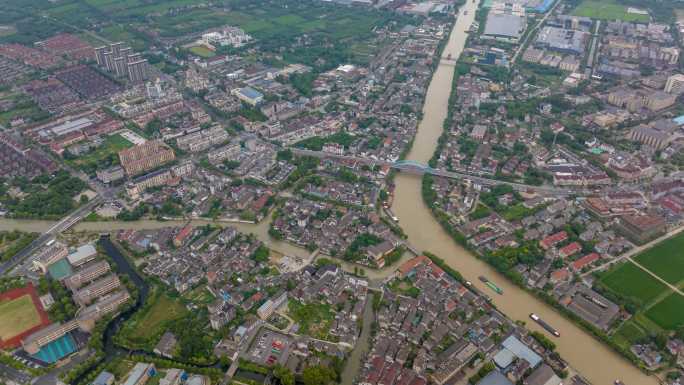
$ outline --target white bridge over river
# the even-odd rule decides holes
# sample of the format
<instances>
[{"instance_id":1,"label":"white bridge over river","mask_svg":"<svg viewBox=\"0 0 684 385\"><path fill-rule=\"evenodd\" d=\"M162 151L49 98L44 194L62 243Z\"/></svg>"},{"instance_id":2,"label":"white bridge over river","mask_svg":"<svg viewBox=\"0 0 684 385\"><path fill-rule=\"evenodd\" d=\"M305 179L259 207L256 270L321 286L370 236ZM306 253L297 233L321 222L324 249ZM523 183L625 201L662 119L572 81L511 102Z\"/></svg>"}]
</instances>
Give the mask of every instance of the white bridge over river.
<instances>
[{"instance_id":1,"label":"white bridge over river","mask_svg":"<svg viewBox=\"0 0 684 385\"><path fill-rule=\"evenodd\" d=\"M358 162L373 166L373 165L386 166L399 171L421 175L428 173L440 177L465 180L484 186L492 186L500 184L506 184L512 187L517 191L535 192L544 195L562 196L577 195L581 196L588 195L594 195L597 191L581 188L577 188L550 186L537 186L505 181L461 172L442 170L433 168L428 165L418 162L410 160L401 160L393 162L384 160L374 159L357 156L335 154L319 151L315 151L297 148L291 148L292 152L297 155L304 156L310 156L320 158L328 158Z\"/></svg>"}]
</instances>

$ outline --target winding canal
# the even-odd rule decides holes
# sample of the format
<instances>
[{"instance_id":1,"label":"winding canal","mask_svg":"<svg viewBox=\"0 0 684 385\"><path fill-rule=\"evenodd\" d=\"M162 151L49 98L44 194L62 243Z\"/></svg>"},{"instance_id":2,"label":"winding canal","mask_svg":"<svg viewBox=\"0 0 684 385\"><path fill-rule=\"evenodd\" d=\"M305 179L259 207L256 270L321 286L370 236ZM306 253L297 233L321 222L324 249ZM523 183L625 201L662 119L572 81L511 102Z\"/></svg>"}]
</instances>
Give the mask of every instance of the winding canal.
<instances>
[{"instance_id":1,"label":"winding canal","mask_svg":"<svg viewBox=\"0 0 684 385\"><path fill-rule=\"evenodd\" d=\"M122 274L128 276L130 280L138 289L138 295L133 306L118 314L115 317L106 327L103 338L103 343L105 355L104 362L111 362L114 358L131 354L142 355L154 358L161 358L159 355L142 350L131 350L120 347L114 341L114 337L126 321L132 317L140 308L145 302L149 296L150 288L149 284L142 278L120 251L110 240L108 236L104 236L99 239L99 244L114 263L118 274ZM220 368L220 363L218 362L208 365L198 365L182 363L181 364L193 366L200 368L211 367ZM85 372L77 379L72 383L78 383L90 373L90 370Z\"/></svg>"},{"instance_id":2,"label":"winding canal","mask_svg":"<svg viewBox=\"0 0 684 385\"><path fill-rule=\"evenodd\" d=\"M369 291L368 297L364 309L362 321L361 333L343 369L341 376L341 385L353 385L359 374L364 361L365 356L369 353L371 334L371 330L374 317L373 303L375 295L383 295L379 292Z\"/></svg>"},{"instance_id":3,"label":"winding canal","mask_svg":"<svg viewBox=\"0 0 684 385\"><path fill-rule=\"evenodd\" d=\"M121 354L128 353L127 351L115 345L113 338L120 329L124 322L130 318L142 305L149 295L149 285L137 272L128 261L107 237L102 237L99 242L105 252L115 263L118 274L123 274L128 276L130 280L138 289L138 295L133 306L124 312L120 313L107 327L104 334L104 348L106 355L105 360L108 361Z\"/></svg>"}]
</instances>

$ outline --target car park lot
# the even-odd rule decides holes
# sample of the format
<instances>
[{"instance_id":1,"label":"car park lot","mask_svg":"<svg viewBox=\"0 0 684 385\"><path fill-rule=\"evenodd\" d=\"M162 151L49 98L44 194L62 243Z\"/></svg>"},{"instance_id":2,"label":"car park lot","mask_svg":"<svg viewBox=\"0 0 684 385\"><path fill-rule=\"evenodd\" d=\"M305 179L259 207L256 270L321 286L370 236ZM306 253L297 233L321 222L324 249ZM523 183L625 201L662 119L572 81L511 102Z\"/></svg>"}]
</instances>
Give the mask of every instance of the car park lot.
<instances>
[{"instance_id":1,"label":"car park lot","mask_svg":"<svg viewBox=\"0 0 684 385\"><path fill-rule=\"evenodd\" d=\"M258 364L270 366L277 364L284 365L287 361L291 345L293 341L289 336L264 328L262 328L257 335L252 344L248 353L248 359Z\"/></svg>"}]
</instances>

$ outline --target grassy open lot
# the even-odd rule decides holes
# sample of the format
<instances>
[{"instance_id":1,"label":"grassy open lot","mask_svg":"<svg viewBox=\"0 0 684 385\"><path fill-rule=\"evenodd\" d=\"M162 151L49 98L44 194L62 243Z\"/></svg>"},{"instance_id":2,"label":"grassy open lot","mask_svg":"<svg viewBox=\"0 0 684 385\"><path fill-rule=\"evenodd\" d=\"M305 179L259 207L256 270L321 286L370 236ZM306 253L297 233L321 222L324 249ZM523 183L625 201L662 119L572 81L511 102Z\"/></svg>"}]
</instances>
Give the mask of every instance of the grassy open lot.
<instances>
[{"instance_id":1,"label":"grassy open lot","mask_svg":"<svg viewBox=\"0 0 684 385\"><path fill-rule=\"evenodd\" d=\"M27 330L40 324L41 320L38 312L33 303L31 296L27 294L12 300L4 301L0 301L0 339L7 340L18 335Z\"/></svg>"},{"instance_id":2,"label":"grassy open lot","mask_svg":"<svg viewBox=\"0 0 684 385\"><path fill-rule=\"evenodd\" d=\"M203 46L194 46L189 49L189 51L196 55L197 55L204 58L210 58L216 56L216 54L211 50Z\"/></svg>"},{"instance_id":3,"label":"grassy open lot","mask_svg":"<svg viewBox=\"0 0 684 385\"><path fill-rule=\"evenodd\" d=\"M614 341L622 346L627 349L636 342L640 339L649 336L637 323L632 320L629 320L623 324L620 328L616 330L612 337Z\"/></svg>"},{"instance_id":4,"label":"grassy open lot","mask_svg":"<svg viewBox=\"0 0 684 385\"><path fill-rule=\"evenodd\" d=\"M319 303L304 304L295 300L290 300L288 306L288 314L295 322L299 324L299 329L298 334L308 335L319 339L328 340L332 339L329 333L330 327L334 318L334 314L329 304Z\"/></svg>"},{"instance_id":5,"label":"grassy open lot","mask_svg":"<svg viewBox=\"0 0 684 385\"><path fill-rule=\"evenodd\" d=\"M666 290L666 286L639 268L631 262L627 262L610 271L599 280L600 284L617 295L622 297L631 299L643 306L647 304L653 300Z\"/></svg>"},{"instance_id":6,"label":"grassy open lot","mask_svg":"<svg viewBox=\"0 0 684 385\"><path fill-rule=\"evenodd\" d=\"M188 310L177 300L170 297L157 288L155 292L147 299L143 308L128 321L124 325L116 337L119 343L127 347L137 349L152 349L164 332L168 330L168 324L173 321L180 319L188 315Z\"/></svg>"},{"instance_id":7,"label":"grassy open lot","mask_svg":"<svg viewBox=\"0 0 684 385\"><path fill-rule=\"evenodd\" d=\"M10 93L8 94L4 94L0 99L4 101L11 101L15 103L14 108L0 113L0 125L9 126L10 121L17 117L24 118L25 121L32 122L37 122L49 118L49 114L41 110L38 105L33 102L28 96L14 93Z\"/></svg>"},{"instance_id":8,"label":"grassy open lot","mask_svg":"<svg viewBox=\"0 0 684 385\"><path fill-rule=\"evenodd\" d=\"M639 263L666 281L672 284L677 284L684 279L684 232L674 237L670 238L639 254L635 259Z\"/></svg>"},{"instance_id":9,"label":"grassy open lot","mask_svg":"<svg viewBox=\"0 0 684 385\"><path fill-rule=\"evenodd\" d=\"M136 362L131 360L125 359L125 357L115 357L107 366L107 370L111 372L117 378L125 378L133 367L134 367Z\"/></svg>"},{"instance_id":10,"label":"grassy open lot","mask_svg":"<svg viewBox=\"0 0 684 385\"><path fill-rule=\"evenodd\" d=\"M185 315L187 311L183 305L163 294L155 298L156 300L153 304L143 315L136 323L135 332L131 335L134 337L145 337L150 331L154 331L163 326L166 321L171 320L178 319Z\"/></svg>"},{"instance_id":11,"label":"grassy open lot","mask_svg":"<svg viewBox=\"0 0 684 385\"><path fill-rule=\"evenodd\" d=\"M648 318L664 329L669 330L674 330L679 327L684 325L684 297L677 293L673 293L646 311L645 314Z\"/></svg>"},{"instance_id":12,"label":"grassy open lot","mask_svg":"<svg viewBox=\"0 0 684 385\"><path fill-rule=\"evenodd\" d=\"M80 169L87 173L91 174L99 169L103 169L115 164L118 164L118 152L124 149L132 147L134 143L132 143L119 134L115 134L107 137L102 145L89 153L74 159L67 159L67 163L73 167Z\"/></svg>"},{"instance_id":13,"label":"grassy open lot","mask_svg":"<svg viewBox=\"0 0 684 385\"><path fill-rule=\"evenodd\" d=\"M593 19L613 20L617 19L627 21L649 22L649 15L627 13L627 6L619 4L612 0L583 0L580 4L572 13L574 15L595 18Z\"/></svg>"},{"instance_id":14,"label":"grassy open lot","mask_svg":"<svg viewBox=\"0 0 684 385\"><path fill-rule=\"evenodd\" d=\"M203 305L209 304L215 300L215 297L207 290L206 286L201 286L193 290L189 291L183 295L183 298L192 302L196 304Z\"/></svg>"},{"instance_id":15,"label":"grassy open lot","mask_svg":"<svg viewBox=\"0 0 684 385\"><path fill-rule=\"evenodd\" d=\"M132 29L120 24L113 24L115 25L108 26L99 31L98 35L111 41L122 41L131 46L132 49L136 51L141 51L146 49L146 41L142 38Z\"/></svg>"}]
</instances>

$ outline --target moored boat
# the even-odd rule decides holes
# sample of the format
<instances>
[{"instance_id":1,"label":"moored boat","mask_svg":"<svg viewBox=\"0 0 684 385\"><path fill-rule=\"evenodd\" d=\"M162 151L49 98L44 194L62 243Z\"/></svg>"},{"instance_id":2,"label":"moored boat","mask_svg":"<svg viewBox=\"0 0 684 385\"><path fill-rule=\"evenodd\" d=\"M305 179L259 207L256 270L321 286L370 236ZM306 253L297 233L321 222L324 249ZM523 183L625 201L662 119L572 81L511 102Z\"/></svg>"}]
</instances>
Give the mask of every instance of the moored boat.
<instances>
[{"instance_id":1,"label":"moored boat","mask_svg":"<svg viewBox=\"0 0 684 385\"><path fill-rule=\"evenodd\" d=\"M542 319L537 315L531 312L530 317L530 318L541 326L546 330L553 335L557 337L560 337L560 333L554 328Z\"/></svg>"}]
</instances>

